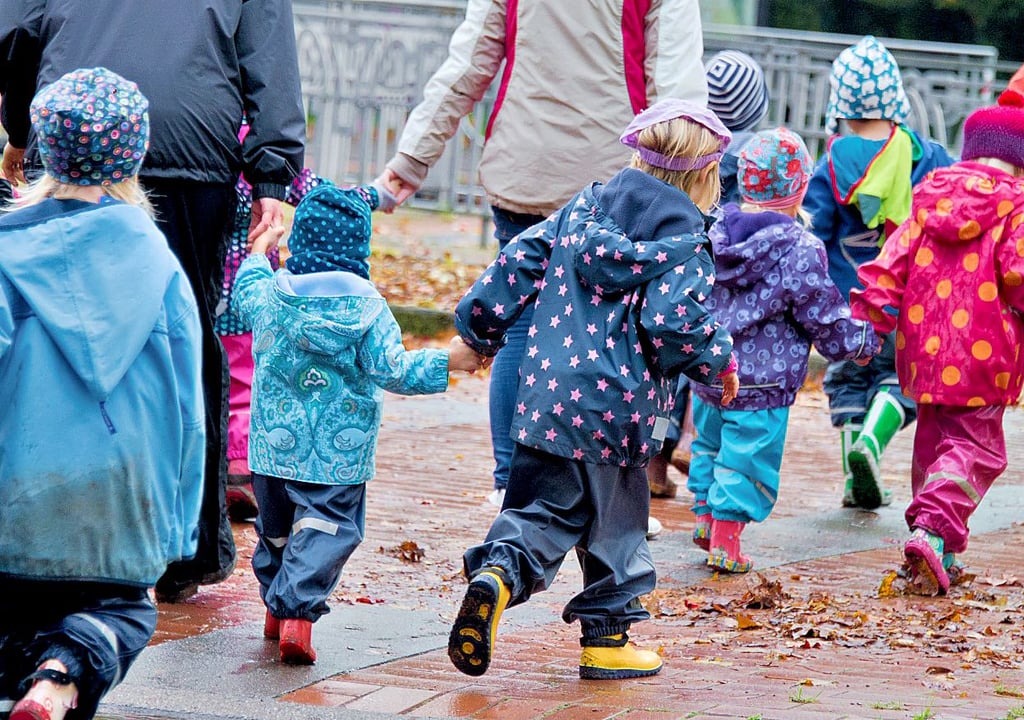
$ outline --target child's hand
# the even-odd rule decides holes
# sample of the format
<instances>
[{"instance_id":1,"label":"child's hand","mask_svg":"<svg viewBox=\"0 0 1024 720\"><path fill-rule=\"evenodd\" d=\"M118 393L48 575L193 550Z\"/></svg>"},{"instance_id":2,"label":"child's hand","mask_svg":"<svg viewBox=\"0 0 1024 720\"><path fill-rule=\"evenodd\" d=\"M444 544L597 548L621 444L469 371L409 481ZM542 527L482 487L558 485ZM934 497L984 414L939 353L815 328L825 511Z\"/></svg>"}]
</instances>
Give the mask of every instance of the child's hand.
<instances>
[{"instance_id":1,"label":"child's hand","mask_svg":"<svg viewBox=\"0 0 1024 720\"><path fill-rule=\"evenodd\" d=\"M739 388L739 379L737 373L734 371L720 377L723 383L722 402L723 405L729 405L732 401L737 396Z\"/></svg>"},{"instance_id":2,"label":"child's hand","mask_svg":"<svg viewBox=\"0 0 1024 720\"><path fill-rule=\"evenodd\" d=\"M283 225L276 225L268 228L259 235L252 241L250 251L253 254L264 254L276 247L284 235L285 229Z\"/></svg>"},{"instance_id":3,"label":"child's hand","mask_svg":"<svg viewBox=\"0 0 1024 720\"><path fill-rule=\"evenodd\" d=\"M449 370L459 370L472 374L478 369L489 366L491 359L478 354L473 350L459 337L455 335L449 343Z\"/></svg>"},{"instance_id":4,"label":"child's hand","mask_svg":"<svg viewBox=\"0 0 1024 720\"><path fill-rule=\"evenodd\" d=\"M879 338L879 345L871 351L871 354L859 357L853 361L862 368L870 364L874 356L882 352L882 338Z\"/></svg>"},{"instance_id":5,"label":"child's hand","mask_svg":"<svg viewBox=\"0 0 1024 720\"><path fill-rule=\"evenodd\" d=\"M26 184L26 179L24 173L24 163L25 149L16 148L8 141L3 150L2 164L0 164L0 174L11 183L15 187L20 184Z\"/></svg>"}]
</instances>

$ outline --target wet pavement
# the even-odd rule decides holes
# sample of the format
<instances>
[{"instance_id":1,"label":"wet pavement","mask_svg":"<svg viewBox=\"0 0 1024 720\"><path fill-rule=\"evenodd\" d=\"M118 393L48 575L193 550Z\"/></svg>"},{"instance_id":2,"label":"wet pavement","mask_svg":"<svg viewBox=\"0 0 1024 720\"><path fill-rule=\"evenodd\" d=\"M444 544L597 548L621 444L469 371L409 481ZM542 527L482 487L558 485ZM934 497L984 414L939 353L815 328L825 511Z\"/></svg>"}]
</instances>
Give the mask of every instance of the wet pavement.
<instances>
[{"instance_id":1,"label":"wet pavement","mask_svg":"<svg viewBox=\"0 0 1024 720\"><path fill-rule=\"evenodd\" d=\"M365 541L349 562L332 600L332 611L313 627L319 661L312 667L281 666L273 643L262 639L263 608L249 565L255 535L250 522L234 525L240 560L233 576L182 604L161 606L157 636L121 685L107 697L98 717L121 720L264 718L576 718L1009 718L1024 717L1024 568L1024 491L1024 411L1011 410L1006 421L1010 466L974 517L971 547L963 557L974 577L942 599L903 595L901 579L893 577L907 531L901 515L909 499L908 475L912 430L896 437L882 463L896 498L892 507L866 512L840 508L841 480L837 433L828 425L827 404L819 389L808 388L793 407L777 509L765 523L748 527L743 543L759 572L738 578L712 575L689 537L692 520L685 488L676 499L652 500L652 512L666 528L651 544L659 575L659 588L645 603L656 617L632 629L635 643L660 650L666 664L659 676L631 681L583 681L577 676L578 628L560 622L561 608L580 586L581 575L571 555L552 588L504 614L491 669L481 678L464 677L449 664L445 651L448 629L464 590L460 554L483 537L497 509L486 504L491 467L485 377L462 377L442 397L386 397L375 478L369 486ZM412 215L382 229L386 239L413 233L480 256L479 228L462 220Z\"/></svg>"}]
</instances>

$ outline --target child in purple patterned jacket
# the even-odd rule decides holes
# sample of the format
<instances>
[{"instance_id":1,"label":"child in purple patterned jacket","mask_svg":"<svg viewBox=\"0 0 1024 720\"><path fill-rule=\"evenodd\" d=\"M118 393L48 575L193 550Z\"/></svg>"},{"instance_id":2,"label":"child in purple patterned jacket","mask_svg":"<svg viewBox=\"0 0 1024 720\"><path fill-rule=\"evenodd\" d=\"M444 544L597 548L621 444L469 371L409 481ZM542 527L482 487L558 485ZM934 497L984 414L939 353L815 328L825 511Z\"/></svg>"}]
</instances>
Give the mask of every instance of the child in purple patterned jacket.
<instances>
[{"instance_id":1,"label":"child in purple patterned jacket","mask_svg":"<svg viewBox=\"0 0 1024 720\"><path fill-rule=\"evenodd\" d=\"M694 382L693 416L698 435L694 441L687 487L695 495L693 542L709 552L707 565L730 572L748 572L753 564L740 550L740 535L746 523L765 520L775 504L790 407L806 376L811 342L829 360L865 360L877 352L878 342L869 324L851 318L849 307L828 275L824 245L796 220L811 171L811 160L801 137L784 128L757 133L739 154L738 184L744 205L728 204L710 233L715 258L716 282L706 305L733 336L739 364L740 391L728 410L720 401L718 388Z\"/></svg>"}]
</instances>

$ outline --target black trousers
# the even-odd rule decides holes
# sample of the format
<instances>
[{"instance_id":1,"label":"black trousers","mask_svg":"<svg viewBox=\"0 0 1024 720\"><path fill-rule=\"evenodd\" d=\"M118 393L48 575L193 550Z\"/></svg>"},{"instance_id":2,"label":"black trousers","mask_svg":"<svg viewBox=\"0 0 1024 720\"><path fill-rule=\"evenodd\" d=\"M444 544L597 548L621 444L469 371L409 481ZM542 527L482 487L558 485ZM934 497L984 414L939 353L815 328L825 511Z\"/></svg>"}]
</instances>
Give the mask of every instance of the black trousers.
<instances>
[{"instance_id":1,"label":"black trousers","mask_svg":"<svg viewBox=\"0 0 1024 720\"><path fill-rule=\"evenodd\" d=\"M510 608L529 599L532 594L549 588L567 553L574 548L583 574L584 589L568 602L562 613L564 622L580 621L584 640L626 632L633 623L650 618L638 599L656 588L656 573L646 539L650 495L645 469L596 464L562 458L518 443L514 445L509 483L501 513L495 519L483 543L464 552L464 569L468 578L491 566L503 569L511 582Z\"/></svg>"},{"instance_id":2,"label":"black trousers","mask_svg":"<svg viewBox=\"0 0 1024 720\"><path fill-rule=\"evenodd\" d=\"M157 622L157 612L145 589L130 586L79 581L45 581L19 580L0 577L0 717L5 717L11 706L26 693L32 683L24 681L45 660L58 659L66 666L78 689L78 707L68 712L65 720L89 720L94 717L98 704L104 695L124 678L125 674L153 636Z\"/></svg>"},{"instance_id":3,"label":"black trousers","mask_svg":"<svg viewBox=\"0 0 1024 720\"><path fill-rule=\"evenodd\" d=\"M203 498L200 514L198 551L193 559L172 563L156 586L159 594L173 595L189 585L214 583L225 579L234 568L236 556L234 542L225 502L227 467L226 455L229 377L226 355L214 328L215 310L219 300L229 233L233 223L237 202L234 184L214 184L142 177L142 181L157 212L157 223L167 238L170 247L181 263L196 295L202 325L203 383L206 408L206 429L207 447Z\"/></svg>"}]
</instances>

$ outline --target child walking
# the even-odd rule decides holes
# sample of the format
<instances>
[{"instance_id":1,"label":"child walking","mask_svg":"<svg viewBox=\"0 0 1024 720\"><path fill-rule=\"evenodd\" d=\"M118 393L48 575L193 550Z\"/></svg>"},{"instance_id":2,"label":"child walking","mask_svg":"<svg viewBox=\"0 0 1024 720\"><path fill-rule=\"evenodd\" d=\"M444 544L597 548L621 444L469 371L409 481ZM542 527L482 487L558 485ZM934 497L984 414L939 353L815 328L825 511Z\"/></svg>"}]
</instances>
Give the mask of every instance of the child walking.
<instances>
[{"instance_id":1,"label":"child walking","mask_svg":"<svg viewBox=\"0 0 1024 720\"><path fill-rule=\"evenodd\" d=\"M251 185L241 176L236 186L238 203L226 255L221 298L214 327L225 349L230 373L228 435L227 451L228 469L226 497L229 518L236 521L252 519L257 515L258 509L252 485L248 461L248 447L253 367L251 327L241 319L233 309L234 281L241 263L249 254L248 234L250 226L252 201ZM284 202L295 206L308 191L325 181L307 168L289 186ZM280 262L275 248L267 254L271 267L277 269ZM247 134L248 125L243 125L240 140Z\"/></svg>"},{"instance_id":2,"label":"child walking","mask_svg":"<svg viewBox=\"0 0 1024 720\"><path fill-rule=\"evenodd\" d=\"M832 65L826 128L832 134L826 154L819 162L810 181L804 205L811 216L811 229L826 245L830 277L848 300L851 289L860 287L856 268L877 256L885 235L909 216L912 185L921 181L930 170L951 164L953 160L942 146L919 136L905 125L910 110L896 60L876 38L868 36L842 51ZM871 509L891 503L891 492L883 486L879 464L886 446L899 429L910 424L917 417L914 403L900 393L895 368L893 338L886 336L880 353L864 367L850 361L833 362L826 371L824 388L829 400L832 425L841 429L841 451L844 474L843 506Z\"/></svg>"},{"instance_id":3,"label":"child walking","mask_svg":"<svg viewBox=\"0 0 1024 720\"><path fill-rule=\"evenodd\" d=\"M481 676L489 667L499 618L506 609L549 587L566 553L575 547L584 577L584 588L564 609L562 619L581 623L580 678L635 678L658 673L662 663L657 653L633 648L626 633L633 623L650 618L638 599L655 588L655 571L646 540L649 496L645 465L660 448L668 422L674 378L680 373L706 380L721 378L723 402L728 403L737 390L731 339L702 305L714 281L704 214L719 196L718 163L730 134L709 110L684 100L662 100L636 117L623 133L622 142L636 150L631 163L605 184L592 183L543 223L509 243L456 308L456 327L467 344L489 357L503 345L505 333L526 307L535 306L518 389L510 479L503 507L482 544L465 551L465 575L471 580L450 635L448 655L460 672Z\"/></svg>"},{"instance_id":4,"label":"child walking","mask_svg":"<svg viewBox=\"0 0 1024 720\"><path fill-rule=\"evenodd\" d=\"M450 369L473 372L481 366L481 358L456 337L448 349L404 350L401 331L385 301L369 280L371 211L378 207L380 190L372 186L344 190L326 182L308 193L295 210L286 268L273 273L265 253L279 241L283 228L257 237L237 276L235 294L238 314L253 327L255 365L249 454L259 511L255 527L259 538L251 561L267 611L263 635L278 642L282 662L311 665L317 657L311 642L312 624L329 611L327 602L350 555L363 540L366 484L374 476L376 443L382 412L382 389L405 395L437 393L447 390Z\"/></svg>"},{"instance_id":5,"label":"child walking","mask_svg":"<svg viewBox=\"0 0 1024 720\"><path fill-rule=\"evenodd\" d=\"M1020 359L1024 322L1024 97L1012 90L1002 93L999 106L976 110L965 122L962 161L932 174L915 189L911 217L888 238L879 258L858 270L865 289L852 293L853 314L871 321L879 332L895 332L897 370L904 393L919 404L911 473L913 498L904 516L912 533L903 550L916 587L923 593L945 593L959 568L955 555L967 550L969 519L1007 463L1002 423L1005 406L1017 403L1024 381Z\"/></svg>"},{"instance_id":6,"label":"child walking","mask_svg":"<svg viewBox=\"0 0 1024 720\"><path fill-rule=\"evenodd\" d=\"M811 158L801 137L784 127L755 134L738 156L738 182L743 205L727 203L710 233L715 262L715 285L705 305L733 336L739 355L739 389L735 402L723 408L718 389L701 382L694 382L693 414L696 431L687 486L695 497L693 542L709 552L707 564L715 569L740 573L749 571L754 563L741 552L740 537L746 523L765 521L776 503L790 408L806 376L811 343L829 360L865 361L877 351L878 341L869 323L852 319L845 299L828 276L826 255L822 242L804 228L798 216L810 174Z\"/></svg>"},{"instance_id":7,"label":"child walking","mask_svg":"<svg viewBox=\"0 0 1024 720\"><path fill-rule=\"evenodd\" d=\"M705 73L708 89L708 106L731 133L731 140L719 164L721 190L720 205L738 201L737 172L739 152L751 138L768 111L769 96L763 70L755 59L743 52L730 50L717 53L706 63ZM667 468L670 463L683 475L688 475L692 449L693 426L690 383L684 374L678 379L670 425L661 452L652 457L647 470L652 497L675 497L678 489L676 483L668 477Z\"/></svg>"},{"instance_id":8,"label":"child walking","mask_svg":"<svg viewBox=\"0 0 1024 720\"><path fill-rule=\"evenodd\" d=\"M198 310L187 277L152 218L136 177L148 145L148 103L135 84L103 68L73 70L39 92L31 103L31 119L45 176L23 190L15 210L0 217L0 499L0 711L13 720L91 719L102 697L120 681L156 631L157 611L148 594L169 563L195 555L204 463L205 439Z\"/></svg>"}]
</instances>

